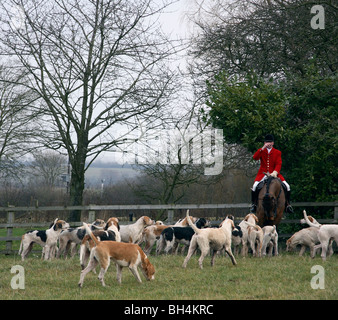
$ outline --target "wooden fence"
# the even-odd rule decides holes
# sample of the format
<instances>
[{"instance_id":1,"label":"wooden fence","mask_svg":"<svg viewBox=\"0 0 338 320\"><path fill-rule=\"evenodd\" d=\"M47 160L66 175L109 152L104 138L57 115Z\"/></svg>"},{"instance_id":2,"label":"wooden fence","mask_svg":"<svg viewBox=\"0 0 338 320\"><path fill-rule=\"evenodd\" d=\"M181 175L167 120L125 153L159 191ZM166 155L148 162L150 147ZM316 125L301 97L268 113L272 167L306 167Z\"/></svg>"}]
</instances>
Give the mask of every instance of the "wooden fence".
<instances>
[{"instance_id":1,"label":"wooden fence","mask_svg":"<svg viewBox=\"0 0 338 320\"><path fill-rule=\"evenodd\" d=\"M168 217L166 223L170 224L174 222L174 214L175 210L184 209L182 210L207 209L249 209L249 203L240 203L236 204L179 204L157 205L99 205L77 206L66 206L26 207L15 207L11 206L7 207L0 207L0 212L6 212L7 216L7 222L3 224L0 224L0 229L3 228L7 229L6 237L0 237L0 242L5 240L6 244L4 253L10 253L12 250L12 242L22 239L19 237L13 237L13 228L48 227L50 223L42 222L18 223L15 222L15 213L22 212L36 213L37 212L62 211L72 211L77 210L84 211L88 211L88 222L93 222L95 219L95 215L96 211L137 210L167 210ZM338 223L338 202L300 202L296 203L292 203L293 207L334 207L334 215L333 219L316 219L321 223ZM280 223L299 223L299 219L283 219ZM70 225L74 227L82 225L82 222L70 222ZM221 221L214 221L215 225ZM243 218L241 217L236 217L236 220Z\"/></svg>"}]
</instances>

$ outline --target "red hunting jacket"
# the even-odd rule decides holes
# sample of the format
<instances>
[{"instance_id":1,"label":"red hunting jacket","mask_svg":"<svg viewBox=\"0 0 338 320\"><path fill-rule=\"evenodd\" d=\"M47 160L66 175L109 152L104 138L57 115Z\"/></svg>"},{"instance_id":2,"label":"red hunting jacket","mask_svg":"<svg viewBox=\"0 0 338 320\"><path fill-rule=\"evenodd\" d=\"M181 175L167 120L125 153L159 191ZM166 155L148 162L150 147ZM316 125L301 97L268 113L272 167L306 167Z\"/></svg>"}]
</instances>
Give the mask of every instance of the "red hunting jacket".
<instances>
[{"instance_id":1,"label":"red hunting jacket","mask_svg":"<svg viewBox=\"0 0 338 320\"><path fill-rule=\"evenodd\" d=\"M266 147L263 151L261 147L253 156L254 161L255 160L260 160L260 166L259 170L255 179L255 181L260 181L262 180L264 176L264 172L268 173L266 172L272 173L273 171L277 171L278 173L278 178L279 178L283 181L285 181L284 177L280 174L280 172L282 165L281 151L278 150L274 148L273 147L269 154Z\"/></svg>"}]
</instances>

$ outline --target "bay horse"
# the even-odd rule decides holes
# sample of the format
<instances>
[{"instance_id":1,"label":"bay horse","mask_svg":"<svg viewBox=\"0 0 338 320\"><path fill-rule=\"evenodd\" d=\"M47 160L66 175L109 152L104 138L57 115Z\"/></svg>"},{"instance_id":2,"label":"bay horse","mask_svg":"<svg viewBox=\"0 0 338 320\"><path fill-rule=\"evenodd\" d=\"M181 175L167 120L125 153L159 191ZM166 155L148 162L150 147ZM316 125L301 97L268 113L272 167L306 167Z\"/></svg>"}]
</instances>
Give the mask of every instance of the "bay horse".
<instances>
[{"instance_id":1,"label":"bay horse","mask_svg":"<svg viewBox=\"0 0 338 320\"><path fill-rule=\"evenodd\" d=\"M258 218L258 224L262 227L268 225L274 225L278 226L283 216L283 213L285 209L285 193L282 186L282 182L279 178L275 178L267 174L268 178L264 182L264 184L258 195L258 201L256 214Z\"/></svg>"}]
</instances>

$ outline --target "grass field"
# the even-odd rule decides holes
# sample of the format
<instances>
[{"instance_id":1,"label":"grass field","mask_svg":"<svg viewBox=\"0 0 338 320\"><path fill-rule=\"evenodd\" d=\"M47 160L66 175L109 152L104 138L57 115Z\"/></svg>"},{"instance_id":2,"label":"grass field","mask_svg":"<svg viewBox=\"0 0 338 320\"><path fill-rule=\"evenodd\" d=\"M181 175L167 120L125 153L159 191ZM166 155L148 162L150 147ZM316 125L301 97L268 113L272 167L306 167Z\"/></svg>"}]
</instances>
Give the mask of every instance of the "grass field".
<instances>
[{"instance_id":1,"label":"grass field","mask_svg":"<svg viewBox=\"0 0 338 320\"><path fill-rule=\"evenodd\" d=\"M287 253L283 252L278 257L268 258L237 257L238 266L233 266L229 258L222 256L218 257L214 267L210 267L210 256L204 260L204 269L200 270L197 263L198 256L194 256L189 262L186 270L181 267L185 256L162 255L148 257L156 268L155 281L145 281L140 271L143 283L138 283L129 270L124 267L123 272L122 284L118 285L115 279L116 274L115 265L111 265L106 275L105 280L107 287L102 287L95 274L89 273L85 279L83 288L79 289L77 285L81 271L77 255L74 259L46 261L41 261L39 255L32 253L23 263L18 255L0 255L0 299L5 300L18 299L33 300L52 300L56 299L73 300L99 300L104 299L123 300L214 300L233 299L237 300L258 299L276 300L281 299L305 300L312 299L338 299L338 258L336 254L324 263L319 256L312 260L308 254L300 258L296 253ZM25 289L12 289L10 283L13 275L10 270L15 265L20 265L24 267L25 283ZM311 279L316 275L311 273L311 268L315 265L324 266L325 289L311 289Z\"/></svg>"}]
</instances>

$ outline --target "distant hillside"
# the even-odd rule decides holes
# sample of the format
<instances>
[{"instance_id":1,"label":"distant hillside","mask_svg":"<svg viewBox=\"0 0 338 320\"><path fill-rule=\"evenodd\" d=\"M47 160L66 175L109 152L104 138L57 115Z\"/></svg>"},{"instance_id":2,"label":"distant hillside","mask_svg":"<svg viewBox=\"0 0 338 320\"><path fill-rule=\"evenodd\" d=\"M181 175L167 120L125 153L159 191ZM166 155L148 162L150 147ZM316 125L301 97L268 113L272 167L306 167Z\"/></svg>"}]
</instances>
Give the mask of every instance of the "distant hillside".
<instances>
[{"instance_id":1,"label":"distant hillside","mask_svg":"<svg viewBox=\"0 0 338 320\"><path fill-rule=\"evenodd\" d=\"M105 184L114 184L122 180L132 178L138 174L136 170L132 169L131 165L125 164L127 165L122 165L114 163L106 163L98 162L92 164L87 171L85 177L86 183L93 184L99 183L100 185L103 178Z\"/></svg>"}]
</instances>

